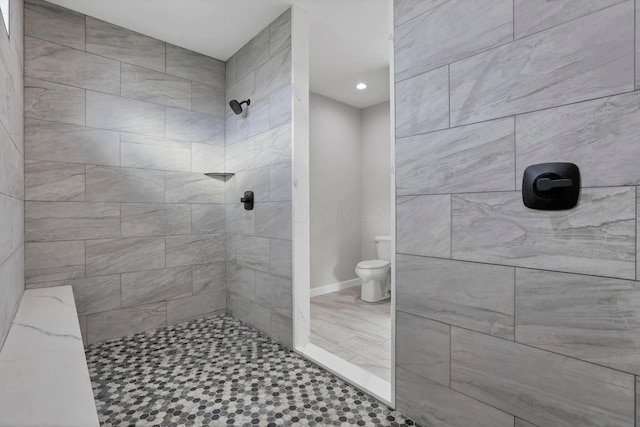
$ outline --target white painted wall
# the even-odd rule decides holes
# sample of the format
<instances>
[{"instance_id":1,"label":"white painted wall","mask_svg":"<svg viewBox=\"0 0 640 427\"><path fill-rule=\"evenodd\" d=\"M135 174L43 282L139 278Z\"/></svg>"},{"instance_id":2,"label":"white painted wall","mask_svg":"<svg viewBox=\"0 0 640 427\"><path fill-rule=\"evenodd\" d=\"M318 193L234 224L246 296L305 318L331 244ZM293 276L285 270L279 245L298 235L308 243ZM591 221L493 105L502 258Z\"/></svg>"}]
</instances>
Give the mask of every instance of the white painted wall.
<instances>
[{"instance_id":1,"label":"white painted wall","mask_svg":"<svg viewBox=\"0 0 640 427\"><path fill-rule=\"evenodd\" d=\"M391 187L390 138L390 103L387 101L362 110L361 123L361 243L361 259L376 259L374 237L378 235L391 235L391 208L390 204L391 196Z\"/></svg>"},{"instance_id":2,"label":"white painted wall","mask_svg":"<svg viewBox=\"0 0 640 427\"><path fill-rule=\"evenodd\" d=\"M361 259L361 232L360 228L361 214L360 206L361 120L361 110L311 92L310 99L310 190L311 230L311 288L356 278L355 267Z\"/></svg>"}]
</instances>

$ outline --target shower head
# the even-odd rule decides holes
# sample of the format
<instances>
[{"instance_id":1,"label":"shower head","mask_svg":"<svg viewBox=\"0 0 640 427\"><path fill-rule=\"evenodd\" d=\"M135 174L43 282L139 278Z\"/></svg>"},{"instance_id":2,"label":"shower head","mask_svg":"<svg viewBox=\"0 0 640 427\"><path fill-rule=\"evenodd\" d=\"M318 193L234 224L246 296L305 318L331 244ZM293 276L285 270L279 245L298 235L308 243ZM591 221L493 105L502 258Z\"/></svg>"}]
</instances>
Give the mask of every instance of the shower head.
<instances>
[{"instance_id":1,"label":"shower head","mask_svg":"<svg viewBox=\"0 0 640 427\"><path fill-rule=\"evenodd\" d=\"M229 104L234 113L237 115L241 114L243 110L242 105L242 104L246 104L248 107L250 104L250 99L245 100L247 101L239 102L235 99L231 101L230 100Z\"/></svg>"}]
</instances>

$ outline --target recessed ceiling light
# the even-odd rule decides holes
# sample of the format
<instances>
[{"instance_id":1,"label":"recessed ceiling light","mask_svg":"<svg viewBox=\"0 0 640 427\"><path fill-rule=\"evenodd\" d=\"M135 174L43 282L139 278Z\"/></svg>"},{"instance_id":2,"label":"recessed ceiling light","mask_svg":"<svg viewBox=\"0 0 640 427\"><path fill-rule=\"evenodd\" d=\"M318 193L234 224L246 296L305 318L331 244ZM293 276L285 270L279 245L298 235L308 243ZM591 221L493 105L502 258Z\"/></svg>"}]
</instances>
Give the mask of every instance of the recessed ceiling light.
<instances>
[{"instance_id":1,"label":"recessed ceiling light","mask_svg":"<svg viewBox=\"0 0 640 427\"><path fill-rule=\"evenodd\" d=\"M364 83L360 83L356 85L356 88L360 90L363 90L367 88L367 85Z\"/></svg>"}]
</instances>

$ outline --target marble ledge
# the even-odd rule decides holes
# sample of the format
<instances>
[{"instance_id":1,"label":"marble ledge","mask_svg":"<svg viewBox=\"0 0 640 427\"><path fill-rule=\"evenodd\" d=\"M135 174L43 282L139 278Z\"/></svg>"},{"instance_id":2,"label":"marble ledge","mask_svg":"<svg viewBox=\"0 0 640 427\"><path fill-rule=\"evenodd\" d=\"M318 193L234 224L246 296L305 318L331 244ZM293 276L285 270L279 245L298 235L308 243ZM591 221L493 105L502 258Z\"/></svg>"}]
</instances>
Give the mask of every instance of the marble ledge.
<instances>
[{"instance_id":1,"label":"marble ledge","mask_svg":"<svg viewBox=\"0 0 640 427\"><path fill-rule=\"evenodd\" d=\"M56 425L75 426L98 426L99 423L88 372L74 298L71 286L26 290L0 355L0 425L23 426L52 426Z\"/></svg>"}]
</instances>

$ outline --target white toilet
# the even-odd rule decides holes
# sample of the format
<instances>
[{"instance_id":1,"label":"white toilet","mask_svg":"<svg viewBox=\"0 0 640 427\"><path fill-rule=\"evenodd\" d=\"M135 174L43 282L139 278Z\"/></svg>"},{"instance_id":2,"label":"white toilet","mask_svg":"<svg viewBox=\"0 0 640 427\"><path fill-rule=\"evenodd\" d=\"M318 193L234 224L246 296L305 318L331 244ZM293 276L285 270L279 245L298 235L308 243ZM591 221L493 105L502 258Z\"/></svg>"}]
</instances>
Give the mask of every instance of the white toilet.
<instances>
[{"instance_id":1,"label":"white toilet","mask_svg":"<svg viewBox=\"0 0 640 427\"><path fill-rule=\"evenodd\" d=\"M386 299L390 297L390 278L391 240L391 236L375 236L376 251L378 259L374 260L365 260L358 263L355 272L362 281L361 294L361 300L368 302L378 302Z\"/></svg>"}]
</instances>

